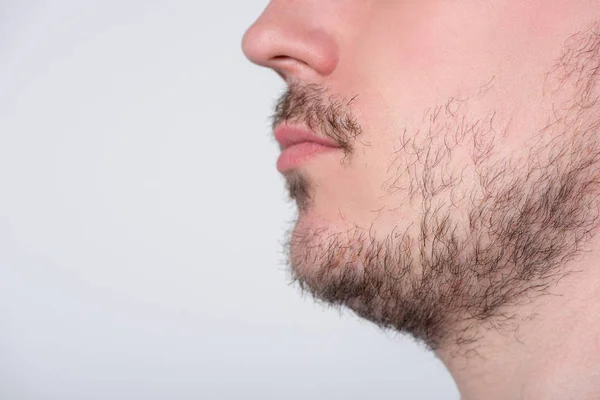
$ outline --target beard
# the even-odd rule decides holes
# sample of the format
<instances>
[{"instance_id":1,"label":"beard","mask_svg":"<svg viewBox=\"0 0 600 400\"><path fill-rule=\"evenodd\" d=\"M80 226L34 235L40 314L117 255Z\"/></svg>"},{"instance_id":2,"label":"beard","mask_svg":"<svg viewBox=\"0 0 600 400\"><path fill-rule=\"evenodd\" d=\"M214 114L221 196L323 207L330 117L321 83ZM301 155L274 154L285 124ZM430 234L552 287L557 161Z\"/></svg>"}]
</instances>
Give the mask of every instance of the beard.
<instances>
[{"instance_id":1,"label":"beard","mask_svg":"<svg viewBox=\"0 0 600 400\"><path fill-rule=\"evenodd\" d=\"M493 123L495 112L483 117L469 116L467 103L451 100L428 118L428 126L408 129L411 135L402 135L401 154L389 168L393 173L385 179L388 194L403 190L411 204L417 204L418 218L411 224L399 220L394 228L385 230L374 224L341 229L333 224L314 225L302 217L314 207L315 186L309 176L297 171L286 174L289 194L298 203L299 217L288 237L286 247L292 279L317 299L333 305L346 306L362 317L382 327L409 334L435 350L451 344L463 345L477 341L484 328L506 326L516 321L518 306L548 292L549 288L574 269L566 267L583 251L598 225L600 204L600 121L596 104L597 74L573 68L572 62L582 63L573 53L587 56L585 69L596 72L600 64L600 36L588 32L566 44L568 58L560 60L548 76L555 76L555 92L569 100L562 112L553 114L551 124L529 136L527 156L500 158L494 155L494 140L501 136ZM324 87L295 85L290 87L277 106L273 122L299 122L338 141L345 155L344 161L350 166L357 144L356 139L362 132L346 101L323 100ZM467 148L473 162L458 169L455 151ZM595 57L589 60L591 48Z\"/></svg>"}]
</instances>

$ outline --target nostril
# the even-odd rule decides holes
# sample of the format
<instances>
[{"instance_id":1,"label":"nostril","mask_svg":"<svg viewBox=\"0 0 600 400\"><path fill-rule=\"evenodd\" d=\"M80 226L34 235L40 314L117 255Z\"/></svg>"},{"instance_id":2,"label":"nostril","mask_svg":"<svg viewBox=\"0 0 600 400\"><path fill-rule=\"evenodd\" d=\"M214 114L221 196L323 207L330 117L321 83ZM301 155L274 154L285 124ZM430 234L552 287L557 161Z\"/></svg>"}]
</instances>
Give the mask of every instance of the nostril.
<instances>
[{"instance_id":1,"label":"nostril","mask_svg":"<svg viewBox=\"0 0 600 400\"><path fill-rule=\"evenodd\" d=\"M286 83L288 81L288 77L286 73L285 74L285 69L284 64L285 66L286 61L289 57L281 55L271 57L270 61L271 67Z\"/></svg>"},{"instance_id":2,"label":"nostril","mask_svg":"<svg viewBox=\"0 0 600 400\"><path fill-rule=\"evenodd\" d=\"M267 66L275 71L284 81L288 82L290 76L300 73L301 69L305 67L310 68L310 65L304 60L299 58L295 58L290 56L279 55L277 56L273 56L267 61Z\"/></svg>"},{"instance_id":3,"label":"nostril","mask_svg":"<svg viewBox=\"0 0 600 400\"><path fill-rule=\"evenodd\" d=\"M279 55L277 56L271 57L271 61L278 63L283 64L287 62L298 62L303 64L308 65L308 63L301 59L296 59L292 57L288 56Z\"/></svg>"}]
</instances>

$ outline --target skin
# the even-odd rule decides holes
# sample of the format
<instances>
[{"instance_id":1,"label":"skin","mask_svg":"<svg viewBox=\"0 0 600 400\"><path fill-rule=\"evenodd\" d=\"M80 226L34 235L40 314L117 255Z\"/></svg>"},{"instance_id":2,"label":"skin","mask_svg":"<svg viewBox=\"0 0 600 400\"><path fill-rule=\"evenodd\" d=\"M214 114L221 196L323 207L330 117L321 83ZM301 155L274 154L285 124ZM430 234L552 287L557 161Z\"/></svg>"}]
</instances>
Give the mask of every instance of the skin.
<instances>
[{"instance_id":1,"label":"skin","mask_svg":"<svg viewBox=\"0 0 600 400\"><path fill-rule=\"evenodd\" d=\"M287 249L292 276L302 288L330 304L348 307L379 326L410 334L432 349L453 375L463 399L600 399L600 271L597 267L600 199L600 34L600 2L593 0L485 0L273 0L243 37L243 51L252 62L275 70L289 85L274 111L273 125L297 125L311 129L315 134L336 140L341 150L317 156L284 174L291 197L298 203L298 218L290 232Z\"/></svg>"}]
</instances>

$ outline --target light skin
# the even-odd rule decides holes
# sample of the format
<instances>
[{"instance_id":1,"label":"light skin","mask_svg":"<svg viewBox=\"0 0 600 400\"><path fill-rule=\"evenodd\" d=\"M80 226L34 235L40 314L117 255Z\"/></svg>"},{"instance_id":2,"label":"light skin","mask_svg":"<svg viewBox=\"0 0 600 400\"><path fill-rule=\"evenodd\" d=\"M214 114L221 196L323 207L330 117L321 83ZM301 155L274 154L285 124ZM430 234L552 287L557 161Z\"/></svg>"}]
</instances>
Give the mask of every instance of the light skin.
<instances>
[{"instance_id":1,"label":"light skin","mask_svg":"<svg viewBox=\"0 0 600 400\"><path fill-rule=\"evenodd\" d=\"M291 197L297 201L299 213L287 246L291 273L302 288L330 304L346 306L377 325L412 335L434 351L451 372L464 399L600 399L600 238L597 234L600 217L600 0L273 0L244 36L243 49L249 60L276 71L289 85L274 111L273 126L300 125L339 143L341 150L322 154L284 173Z\"/></svg>"}]
</instances>

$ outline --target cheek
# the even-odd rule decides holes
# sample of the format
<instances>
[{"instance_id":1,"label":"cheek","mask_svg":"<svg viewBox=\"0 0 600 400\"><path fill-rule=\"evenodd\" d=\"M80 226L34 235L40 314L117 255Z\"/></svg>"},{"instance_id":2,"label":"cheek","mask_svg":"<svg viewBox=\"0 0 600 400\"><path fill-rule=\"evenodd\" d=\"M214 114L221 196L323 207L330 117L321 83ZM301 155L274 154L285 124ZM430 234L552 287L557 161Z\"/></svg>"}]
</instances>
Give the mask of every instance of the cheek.
<instances>
[{"instance_id":1,"label":"cheek","mask_svg":"<svg viewBox=\"0 0 600 400\"><path fill-rule=\"evenodd\" d=\"M350 64L358 74L370 77L374 75L382 76L388 84L402 83L402 77L416 71L426 71L440 64L441 56L435 38L435 29L429 22L431 11L426 9L428 2L419 7L411 6L402 2L382 2L382 6L373 9L370 16L359 29L360 34L352 38L352 42L348 48L349 55L352 61Z\"/></svg>"},{"instance_id":2,"label":"cheek","mask_svg":"<svg viewBox=\"0 0 600 400\"><path fill-rule=\"evenodd\" d=\"M384 97L397 99L404 110L420 110L430 104L436 104L450 97L470 96L493 78L496 85L501 85L511 96L523 96L523 89L531 86L532 79L536 85L560 51L559 38L565 36L552 27L561 11L558 6L535 0L525 2L503 1L487 2L432 0L428 1L401 1L385 2L369 10L370 14L355 30L355 34L345 46L346 52L344 56L348 62L342 65L341 76L379 89ZM537 87L532 89L538 95Z\"/></svg>"},{"instance_id":3,"label":"cheek","mask_svg":"<svg viewBox=\"0 0 600 400\"><path fill-rule=\"evenodd\" d=\"M486 46L473 40L472 36L477 36L476 30L480 28L475 23L465 24L463 20L468 16L448 12L449 7L438 1L423 2L384 2L394 4L394 10L389 10L392 6L377 8L377 15L372 16L370 23L364 25L359 36L349 49L349 58L353 61L342 66L341 78L360 83L362 89L371 88L383 98L383 103L393 112L402 114L404 123L417 123L424 109L432 105L440 103L453 96L460 96L474 91L495 73L484 66L481 59L486 59L481 50ZM467 28L473 32L466 32Z\"/></svg>"}]
</instances>

